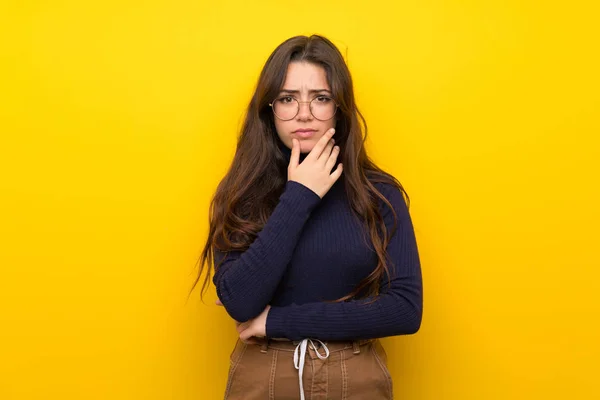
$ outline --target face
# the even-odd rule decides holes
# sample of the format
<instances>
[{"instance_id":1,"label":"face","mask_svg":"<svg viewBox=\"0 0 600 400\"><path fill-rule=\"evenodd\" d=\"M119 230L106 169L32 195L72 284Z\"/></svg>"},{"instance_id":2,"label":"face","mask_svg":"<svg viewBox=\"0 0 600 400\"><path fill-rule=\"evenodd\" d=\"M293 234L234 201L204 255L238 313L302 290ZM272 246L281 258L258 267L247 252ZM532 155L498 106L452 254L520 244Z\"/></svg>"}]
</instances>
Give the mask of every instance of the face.
<instances>
[{"instance_id":1,"label":"face","mask_svg":"<svg viewBox=\"0 0 600 400\"><path fill-rule=\"evenodd\" d=\"M301 153L309 153L319 140L330 128L335 127L336 116L328 120L322 121L314 117L310 110L310 101L320 96L332 97L331 89L327 81L325 69L314 64L303 62L293 62L288 65L286 77L282 90L277 97L290 96L301 102L298 114L293 119L285 121L274 116L275 125L279 138L288 148L292 149L292 137L299 140ZM315 100L315 106L324 97ZM316 112L316 106L312 109Z\"/></svg>"}]
</instances>

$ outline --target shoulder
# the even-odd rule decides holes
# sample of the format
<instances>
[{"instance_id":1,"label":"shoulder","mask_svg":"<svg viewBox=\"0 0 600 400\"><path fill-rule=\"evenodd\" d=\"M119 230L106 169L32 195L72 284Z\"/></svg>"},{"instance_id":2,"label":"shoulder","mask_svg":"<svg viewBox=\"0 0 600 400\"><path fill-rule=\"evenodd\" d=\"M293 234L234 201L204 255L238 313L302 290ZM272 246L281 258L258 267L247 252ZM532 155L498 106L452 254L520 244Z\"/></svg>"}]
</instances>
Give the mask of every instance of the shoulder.
<instances>
[{"instance_id":1,"label":"shoulder","mask_svg":"<svg viewBox=\"0 0 600 400\"><path fill-rule=\"evenodd\" d=\"M398 179L394 176L386 172L380 171L372 171L366 174L368 180L375 188L381 194L389 201L395 204L402 203L406 203L409 199L406 191Z\"/></svg>"},{"instance_id":2,"label":"shoulder","mask_svg":"<svg viewBox=\"0 0 600 400\"><path fill-rule=\"evenodd\" d=\"M391 215L390 205L398 217L408 214L408 210L410 205L410 200L406 191L400 182L392 174L381 172L367 174L369 181L375 188L389 203L389 205L382 199L378 197L378 203L381 214L385 217Z\"/></svg>"}]
</instances>

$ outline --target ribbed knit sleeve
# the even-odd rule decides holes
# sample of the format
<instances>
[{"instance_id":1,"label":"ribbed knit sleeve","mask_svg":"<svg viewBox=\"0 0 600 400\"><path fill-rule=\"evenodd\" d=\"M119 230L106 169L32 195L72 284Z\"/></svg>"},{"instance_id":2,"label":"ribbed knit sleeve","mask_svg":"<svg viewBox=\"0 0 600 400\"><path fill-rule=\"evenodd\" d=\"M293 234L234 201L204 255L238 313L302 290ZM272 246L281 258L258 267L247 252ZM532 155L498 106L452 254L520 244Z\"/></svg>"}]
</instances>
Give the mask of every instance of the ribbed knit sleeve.
<instances>
[{"instance_id":1,"label":"ribbed knit sleeve","mask_svg":"<svg viewBox=\"0 0 600 400\"><path fill-rule=\"evenodd\" d=\"M257 234L256 238L246 251L222 253L215 250L215 266L221 259L226 258L214 275L213 281L216 287L217 294L230 316L236 321L243 322L255 317L260 314L269 303L289 263L301 232L312 211L321 200L319 196L307 187L296 181L288 181L277 205L261 231Z\"/></svg>"},{"instance_id":2,"label":"ribbed knit sleeve","mask_svg":"<svg viewBox=\"0 0 600 400\"><path fill-rule=\"evenodd\" d=\"M389 256L391 279L391 287L387 286L387 274L383 276L381 293L371 305L372 298L335 303L320 302L271 308L267 316L266 331L268 337L298 340L305 338L318 338L322 340L349 340L375 338L414 333L420 328L422 313L422 278L419 255L412 222L408 209L400 191L389 184L381 187L382 193L391 203L398 217L398 225L386 250ZM382 212L388 231L392 228L393 216L389 207L383 207Z\"/></svg>"}]
</instances>

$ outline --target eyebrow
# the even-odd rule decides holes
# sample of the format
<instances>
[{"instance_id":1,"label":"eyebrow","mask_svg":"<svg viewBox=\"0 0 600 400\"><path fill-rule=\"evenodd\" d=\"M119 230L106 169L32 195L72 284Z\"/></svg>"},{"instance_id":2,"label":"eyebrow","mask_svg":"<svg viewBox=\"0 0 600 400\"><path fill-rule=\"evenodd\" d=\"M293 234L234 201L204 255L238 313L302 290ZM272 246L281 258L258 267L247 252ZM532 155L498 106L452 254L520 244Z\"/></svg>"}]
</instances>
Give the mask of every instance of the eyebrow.
<instances>
[{"instance_id":1,"label":"eyebrow","mask_svg":"<svg viewBox=\"0 0 600 400\"><path fill-rule=\"evenodd\" d=\"M283 89L279 92L281 93L286 92L286 93L299 94L300 92L299 90ZM309 93L313 93L326 92L331 93L331 91L327 89L312 89L314 90L309 90Z\"/></svg>"}]
</instances>

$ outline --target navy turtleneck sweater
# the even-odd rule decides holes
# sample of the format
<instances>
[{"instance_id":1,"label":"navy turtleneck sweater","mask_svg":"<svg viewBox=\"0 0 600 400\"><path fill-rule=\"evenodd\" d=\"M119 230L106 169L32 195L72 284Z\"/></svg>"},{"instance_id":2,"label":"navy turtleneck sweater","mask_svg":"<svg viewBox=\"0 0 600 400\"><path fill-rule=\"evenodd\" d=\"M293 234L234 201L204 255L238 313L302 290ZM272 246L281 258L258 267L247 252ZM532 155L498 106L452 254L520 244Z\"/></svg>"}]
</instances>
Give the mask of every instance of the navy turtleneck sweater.
<instances>
[{"instance_id":1,"label":"navy turtleneck sweater","mask_svg":"<svg viewBox=\"0 0 600 400\"><path fill-rule=\"evenodd\" d=\"M419 255L411 218L401 192L389 184L374 183L377 188L393 206L398 218L397 227L386 250L391 278L390 286L386 273L381 279L381 294L375 298L367 298L334 303L328 302L342 297L352 292L360 281L369 275L377 265L376 253L365 243L365 238L370 239L363 226L351 210L345 190L342 175L322 199L307 187L295 181L288 181L276 207L257 237L247 250L225 253L215 251L215 262L225 259L213 278L219 298L232 318L241 322L257 317L270 303L266 326L267 337L295 340L310 338L325 340L354 340L415 333L420 328L422 313L422 281ZM387 205L380 201L380 209L389 233L393 227L393 214ZM289 162L291 150L281 144L283 153Z\"/></svg>"}]
</instances>

